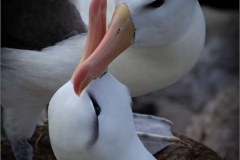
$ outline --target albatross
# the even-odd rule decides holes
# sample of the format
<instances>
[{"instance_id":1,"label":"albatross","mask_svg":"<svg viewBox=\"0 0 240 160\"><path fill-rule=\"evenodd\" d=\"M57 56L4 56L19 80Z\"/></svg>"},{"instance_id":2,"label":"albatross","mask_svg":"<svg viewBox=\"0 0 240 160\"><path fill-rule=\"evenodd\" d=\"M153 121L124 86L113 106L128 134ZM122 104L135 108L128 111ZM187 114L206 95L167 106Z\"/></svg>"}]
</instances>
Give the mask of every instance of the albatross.
<instances>
[{"instance_id":1,"label":"albatross","mask_svg":"<svg viewBox=\"0 0 240 160\"><path fill-rule=\"evenodd\" d=\"M79 97L75 94L73 85L71 81L68 82L58 90L50 101L48 113L49 121L49 135L52 148L57 160L112 160L133 160L137 159L142 160L156 160L151 153L155 153L179 140L173 136L170 130L171 123L167 120L162 118L153 118L146 115L133 114L131 108L131 98L128 89L118 81L107 71L103 76L92 81L83 91ZM149 125L154 127L154 132L149 132ZM148 146L150 142L155 143L155 148L151 149L152 145ZM148 128L146 133L144 130L140 130L144 128ZM146 142L145 147L144 146L143 142ZM149 152L146 148L149 147Z\"/></svg>"},{"instance_id":2,"label":"albatross","mask_svg":"<svg viewBox=\"0 0 240 160\"><path fill-rule=\"evenodd\" d=\"M107 71L102 75L89 83L79 96L77 96L77 92L74 86L80 79L78 78L72 82L71 79L57 91L52 98L49 104L48 116L49 118L49 132L51 144L55 155L58 160L75 160L80 159L89 160L93 160L97 159L102 160L131 160L135 159L144 160L156 160L146 149L140 139L141 138L146 140L147 137L152 137L160 150L178 140L178 139L173 136L170 130L170 126L171 122L162 118L155 118L146 115L132 114L131 105L131 98L128 90L126 86L122 84L117 80ZM90 15L89 26L92 26L94 22L98 28L94 27L88 34L87 42L83 58L87 58L91 55L91 51L96 48L103 37L105 28L103 23L105 20L105 16L106 0L92 0L90 8ZM154 120L155 129L148 130L147 132L142 132L152 124ZM99 30L96 36L92 36L92 32ZM76 68L75 76L79 76L78 72L82 72ZM92 44L92 40L95 40L96 44ZM135 127L140 135L138 137ZM83 63L84 59L79 62ZM98 19L97 23L94 19ZM149 132L153 132L153 134L149 134Z\"/></svg>"},{"instance_id":3,"label":"albatross","mask_svg":"<svg viewBox=\"0 0 240 160\"><path fill-rule=\"evenodd\" d=\"M172 84L188 73L197 61L203 48L205 36L205 23L201 8L197 0L114 0L108 0L108 4L112 4L113 8L109 10L110 24L106 34L92 55L81 64L79 75L84 81L76 83L75 90L80 94L91 80L99 76L110 62L109 70L118 80L129 88L132 96L138 96L167 86ZM13 153L18 160L23 157L27 160L32 160L32 148L27 141L32 135L34 131L42 110L49 102L56 90L68 81L78 62L80 55L83 51L86 38L86 34L81 34L58 43L54 46L45 48L40 51L32 51L7 48L2 48L2 71L2 105L2 125L5 137L11 142ZM72 1L78 9L85 8L89 8L90 0L81 0L77 1ZM112 15L115 6L119 6L117 14ZM83 10L79 10L84 20L88 13L82 14ZM129 32L125 32L128 26L135 28ZM117 21L119 16L126 16L121 21ZM124 39L113 39L115 34ZM90 63L101 66L89 67ZM93 68L98 68L98 70L93 70Z\"/></svg>"}]
</instances>

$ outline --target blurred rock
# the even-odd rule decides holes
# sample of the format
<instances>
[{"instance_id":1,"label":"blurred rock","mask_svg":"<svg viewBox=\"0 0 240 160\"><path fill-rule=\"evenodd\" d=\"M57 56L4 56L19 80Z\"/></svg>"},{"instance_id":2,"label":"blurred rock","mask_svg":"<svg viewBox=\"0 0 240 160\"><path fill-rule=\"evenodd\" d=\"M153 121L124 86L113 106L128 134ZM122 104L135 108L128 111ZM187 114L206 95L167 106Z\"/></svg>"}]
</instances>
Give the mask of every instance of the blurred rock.
<instances>
[{"instance_id":1,"label":"blurred rock","mask_svg":"<svg viewBox=\"0 0 240 160\"><path fill-rule=\"evenodd\" d=\"M179 133L185 134L185 129L190 122L191 116L200 113L209 101L216 97L219 92L223 91L226 87L239 79L239 50L238 46L239 24L239 18L238 11L222 11L204 7L203 11L206 18L207 31L205 48L199 61L190 73L178 82L171 86L166 88L135 99L134 100L134 111L138 112L142 108L148 109L144 104L155 105L157 111L154 115L165 117L173 121L174 125L173 130Z\"/></svg>"},{"instance_id":2,"label":"blurred rock","mask_svg":"<svg viewBox=\"0 0 240 160\"><path fill-rule=\"evenodd\" d=\"M239 0L233 0L229 1L221 0L199 0L200 4L203 5L211 6L212 7L222 9L229 9L227 10L232 9L239 10Z\"/></svg>"},{"instance_id":3,"label":"blurred rock","mask_svg":"<svg viewBox=\"0 0 240 160\"><path fill-rule=\"evenodd\" d=\"M231 160L235 160L239 159L238 153L239 149L239 144L238 146L239 138L239 94L238 90L239 88L238 81L229 87L218 95L214 100L210 101L201 114L193 117L192 120L192 125L189 126L187 130L187 135L195 140L199 141L199 142L203 143L213 149L217 152L224 158Z\"/></svg>"},{"instance_id":4,"label":"blurred rock","mask_svg":"<svg viewBox=\"0 0 240 160\"><path fill-rule=\"evenodd\" d=\"M155 156L157 159L158 160L222 160L216 153L209 148L200 143L197 142L191 139L186 137L187 136L177 135L175 134L176 137L180 138L180 141L177 143L170 146L156 154Z\"/></svg>"}]
</instances>

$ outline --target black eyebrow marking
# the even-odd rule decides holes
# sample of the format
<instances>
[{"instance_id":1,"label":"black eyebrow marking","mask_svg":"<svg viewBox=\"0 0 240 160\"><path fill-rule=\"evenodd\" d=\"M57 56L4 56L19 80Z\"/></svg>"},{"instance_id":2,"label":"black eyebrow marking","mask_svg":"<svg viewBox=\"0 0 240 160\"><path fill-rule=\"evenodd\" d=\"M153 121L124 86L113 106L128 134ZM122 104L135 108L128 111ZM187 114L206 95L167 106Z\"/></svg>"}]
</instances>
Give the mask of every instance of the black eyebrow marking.
<instances>
[{"instance_id":1,"label":"black eyebrow marking","mask_svg":"<svg viewBox=\"0 0 240 160\"><path fill-rule=\"evenodd\" d=\"M156 0L150 3L145 6L147 8L158 8L162 6L165 2L167 0Z\"/></svg>"},{"instance_id":2,"label":"black eyebrow marking","mask_svg":"<svg viewBox=\"0 0 240 160\"><path fill-rule=\"evenodd\" d=\"M92 101L95 112L97 116L99 116L101 112L101 109L97 101L94 97L93 95L89 94L90 100Z\"/></svg>"},{"instance_id":3,"label":"black eyebrow marking","mask_svg":"<svg viewBox=\"0 0 240 160\"><path fill-rule=\"evenodd\" d=\"M88 148L90 148L97 142L99 135L99 121L98 117L94 120L96 120L93 127L94 127L94 132L92 134L92 138L87 145ZM97 102L97 101L92 94L88 93L89 97L93 104L94 109L97 116L99 116L101 112L101 109Z\"/></svg>"}]
</instances>

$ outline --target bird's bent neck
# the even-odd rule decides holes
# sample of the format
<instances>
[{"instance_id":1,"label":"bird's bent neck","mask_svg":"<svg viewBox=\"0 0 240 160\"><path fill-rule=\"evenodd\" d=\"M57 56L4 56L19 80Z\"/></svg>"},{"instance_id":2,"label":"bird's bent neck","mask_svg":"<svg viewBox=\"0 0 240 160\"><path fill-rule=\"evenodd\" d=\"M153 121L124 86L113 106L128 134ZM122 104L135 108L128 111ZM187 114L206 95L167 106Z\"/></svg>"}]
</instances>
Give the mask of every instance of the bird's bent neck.
<instances>
[{"instance_id":1,"label":"bird's bent neck","mask_svg":"<svg viewBox=\"0 0 240 160\"><path fill-rule=\"evenodd\" d=\"M128 148L127 153L122 156L121 159L122 160L128 159L129 160L156 160L151 153L149 153L143 145L139 138L136 136L134 140L133 140L131 144Z\"/></svg>"}]
</instances>

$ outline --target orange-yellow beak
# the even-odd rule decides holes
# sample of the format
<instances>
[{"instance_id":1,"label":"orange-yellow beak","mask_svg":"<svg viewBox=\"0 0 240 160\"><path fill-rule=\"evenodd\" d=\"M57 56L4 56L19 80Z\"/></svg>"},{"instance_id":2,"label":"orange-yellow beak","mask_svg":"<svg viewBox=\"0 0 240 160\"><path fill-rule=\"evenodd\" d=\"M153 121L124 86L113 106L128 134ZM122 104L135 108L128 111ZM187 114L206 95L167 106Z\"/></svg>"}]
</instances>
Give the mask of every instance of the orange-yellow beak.
<instances>
[{"instance_id":1,"label":"orange-yellow beak","mask_svg":"<svg viewBox=\"0 0 240 160\"><path fill-rule=\"evenodd\" d=\"M74 84L74 91L79 96L86 86L90 83L92 79L96 78L102 75L102 73L106 70L108 65L120 54L131 45L134 37L134 32L135 30L132 22L130 18L130 12L126 5L122 4L118 5L115 10L110 24L105 35L106 23L106 0L92 0L89 11L89 30L87 38L86 44L82 58L72 77L72 80Z\"/></svg>"}]
</instances>

